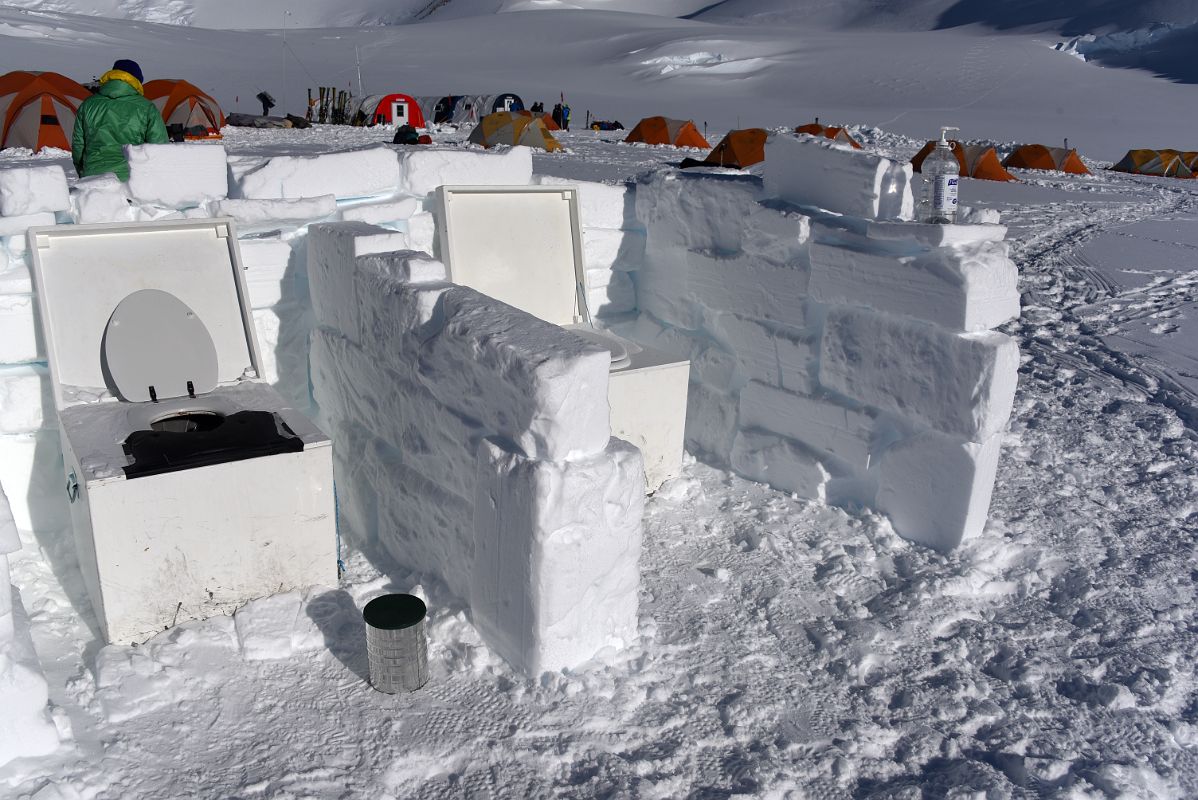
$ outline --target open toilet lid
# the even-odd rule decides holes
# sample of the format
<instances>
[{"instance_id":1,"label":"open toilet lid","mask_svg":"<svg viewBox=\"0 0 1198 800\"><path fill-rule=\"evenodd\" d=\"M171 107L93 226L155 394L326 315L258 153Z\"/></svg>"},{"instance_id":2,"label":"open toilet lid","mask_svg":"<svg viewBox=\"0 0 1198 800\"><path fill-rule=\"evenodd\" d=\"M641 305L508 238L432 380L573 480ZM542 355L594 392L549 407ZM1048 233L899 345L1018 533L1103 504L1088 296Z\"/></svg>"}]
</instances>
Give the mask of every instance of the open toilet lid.
<instances>
[{"instance_id":1,"label":"open toilet lid","mask_svg":"<svg viewBox=\"0 0 1198 800\"><path fill-rule=\"evenodd\" d=\"M102 346L102 362L114 388L125 401L142 402L204 394L212 391L218 383L218 361L216 347L204 323L190 307L169 292L153 289L143 289L129 294L117 305L106 326Z\"/></svg>"}]
</instances>

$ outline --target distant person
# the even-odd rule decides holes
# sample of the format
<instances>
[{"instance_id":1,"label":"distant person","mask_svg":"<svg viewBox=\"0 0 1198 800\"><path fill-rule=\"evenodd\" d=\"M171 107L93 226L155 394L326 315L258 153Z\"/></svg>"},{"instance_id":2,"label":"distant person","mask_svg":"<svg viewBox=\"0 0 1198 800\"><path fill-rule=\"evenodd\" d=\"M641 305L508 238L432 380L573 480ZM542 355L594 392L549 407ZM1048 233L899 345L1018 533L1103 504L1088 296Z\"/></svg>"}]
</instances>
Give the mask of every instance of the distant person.
<instances>
[{"instance_id":1,"label":"distant person","mask_svg":"<svg viewBox=\"0 0 1198 800\"><path fill-rule=\"evenodd\" d=\"M561 111L562 120L560 124L564 130L569 131L570 117L571 110L569 104L562 104Z\"/></svg>"},{"instance_id":2,"label":"distant person","mask_svg":"<svg viewBox=\"0 0 1198 800\"><path fill-rule=\"evenodd\" d=\"M113 64L113 68L100 77L98 92L85 100L78 108L72 136L72 157L78 176L83 177L113 172L122 181L128 180L130 171L123 152L123 146L150 143L166 143L170 140L158 108L143 96L142 71L136 61L121 58Z\"/></svg>"},{"instance_id":3,"label":"distant person","mask_svg":"<svg viewBox=\"0 0 1198 800\"><path fill-rule=\"evenodd\" d=\"M552 109L551 116L554 122L559 128L563 127L562 114L563 109L562 104L558 103Z\"/></svg>"}]
</instances>

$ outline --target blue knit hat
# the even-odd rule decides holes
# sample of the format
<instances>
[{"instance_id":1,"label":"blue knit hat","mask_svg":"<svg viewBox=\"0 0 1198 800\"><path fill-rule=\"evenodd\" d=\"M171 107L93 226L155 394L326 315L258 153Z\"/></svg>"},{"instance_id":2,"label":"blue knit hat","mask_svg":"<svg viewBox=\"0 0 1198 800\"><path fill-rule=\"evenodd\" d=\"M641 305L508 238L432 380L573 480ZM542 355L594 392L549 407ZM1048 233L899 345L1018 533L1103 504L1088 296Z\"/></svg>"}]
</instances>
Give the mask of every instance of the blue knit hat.
<instances>
[{"instance_id":1,"label":"blue knit hat","mask_svg":"<svg viewBox=\"0 0 1198 800\"><path fill-rule=\"evenodd\" d=\"M114 62L112 70L120 70L130 74L140 82L143 82L143 74L139 65L136 61L129 59L120 59Z\"/></svg>"}]
</instances>

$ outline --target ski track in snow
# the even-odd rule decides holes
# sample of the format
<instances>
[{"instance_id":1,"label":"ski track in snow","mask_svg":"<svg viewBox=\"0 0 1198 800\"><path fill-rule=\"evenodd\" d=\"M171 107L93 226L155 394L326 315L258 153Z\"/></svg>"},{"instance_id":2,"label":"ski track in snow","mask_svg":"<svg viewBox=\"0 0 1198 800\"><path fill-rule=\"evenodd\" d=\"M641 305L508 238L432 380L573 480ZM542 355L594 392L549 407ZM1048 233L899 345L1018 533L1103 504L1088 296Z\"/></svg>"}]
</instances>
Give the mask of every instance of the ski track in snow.
<instances>
[{"instance_id":1,"label":"ski track in snow","mask_svg":"<svg viewBox=\"0 0 1198 800\"><path fill-rule=\"evenodd\" d=\"M579 672L522 679L484 649L457 605L434 583L356 553L343 586L306 604L327 645L267 661L246 661L227 617L184 625L139 648L99 647L89 626L68 532L40 534L12 564L57 703L69 719L76 741L51 758L0 767L0 795L19 797L55 785L37 799L203 797L255 798L772 797L984 797L1178 797L1198 795L1198 627L1195 620L1198 457L1193 398L1162 363L1116 351L1102 338L1135 318L1169 315L1197 298L1196 268L1124 290L1077 255L1086 242L1114 227L1157 217L1195 217L1198 186L1107 174L1084 179L1021 173L1023 186L989 188L966 180L963 201L1002 208L1025 292L1023 319L1008 326L1024 352L1020 383L986 533L945 556L901 541L881 517L812 505L692 461L646 508L640 641L626 652L604 654ZM378 591L408 590L419 583L430 598L431 683L411 696L383 696L366 685L360 602ZM571 153L537 158L537 171L570 177L615 179L679 156L677 151L628 147L580 131L563 135ZM907 157L920 143L870 128L857 131L871 148ZM236 152L268 152L271 134L235 132L226 143ZM380 133L316 132L310 147L338 145Z\"/></svg>"}]
</instances>

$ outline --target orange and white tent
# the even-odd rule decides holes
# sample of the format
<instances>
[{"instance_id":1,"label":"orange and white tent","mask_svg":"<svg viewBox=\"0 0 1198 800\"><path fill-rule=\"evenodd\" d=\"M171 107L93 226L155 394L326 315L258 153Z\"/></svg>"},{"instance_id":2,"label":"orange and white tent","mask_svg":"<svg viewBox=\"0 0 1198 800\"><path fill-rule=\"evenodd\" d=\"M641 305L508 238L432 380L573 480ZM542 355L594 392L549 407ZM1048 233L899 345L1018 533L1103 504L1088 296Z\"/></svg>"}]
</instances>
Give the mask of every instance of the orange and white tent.
<instances>
[{"instance_id":1,"label":"orange and white tent","mask_svg":"<svg viewBox=\"0 0 1198 800\"><path fill-rule=\"evenodd\" d=\"M851 145L854 149L862 149L860 144L848 134L846 130L842 127L835 127L823 126L817 122L801 126L795 128L796 133L813 135L814 136L822 136L829 139Z\"/></svg>"},{"instance_id":2,"label":"orange and white tent","mask_svg":"<svg viewBox=\"0 0 1198 800\"><path fill-rule=\"evenodd\" d=\"M77 108L90 94L85 88L73 80L58 73L15 71L0 76L0 148L25 147L37 151L47 147L70 150L72 134Z\"/></svg>"},{"instance_id":3,"label":"orange and white tent","mask_svg":"<svg viewBox=\"0 0 1198 800\"><path fill-rule=\"evenodd\" d=\"M1117 163L1111 167L1112 170L1134 174L1154 176L1182 178L1193 178L1196 170L1186 164L1182 153L1172 150L1135 149L1130 151Z\"/></svg>"},{"instance_id":4,"label":"orange and white tent","mask_svg":"<svg viewBox=\"0 0 1198 800\"><path fill-rule=\"evenodd\" d=\"M562 146L547 129L543 121L537 117L527 116L505 111L485 115L470 133L468 141L488 148L498 144L527 146L552 152L563 150Z\"/></svg>"},{"instance_id":5,"label":"orange and white tent","mask_svg":"<svg viewBox=\"0 0 1198 800\"><path fill-rule=\"evenodd\" d=\"M167 127L181 125L186 138L216 138L225 121L223 113L216 100L189 82L179 79L155 79L144 84L145 97L155 103Z\"/></svg>"},{"instance_id":6,"label":"orange and white tent","mask_svg":"<svg viewBox=\"0 0 1198 800\"><path fill-rule=\"evenodd\" d=\"M765 130L757 128L730 131L716 146L700 165L727 167L740 169L765 160L764 146L769 133Z\"/></svg>"},{"instance_id":7,"label":"orange and white tent","mask_svg":"<svg viewBox=\"0 0 1198 800\"><path fill-rule=\"evenodd\" d=\"M672 119L661 116L643 118L632 130L624 141L628 143L643 143L657 145L670 145L678 147L693 147L706 149L711 147L692 121Z\"/></svg>"},{"instance_id":8,"label":"orange and white tent","mask_svg":"<svg viewBox=\"0 0 1198 800\"><path fill-rule=\"evenodd\" d=\"M1026 144L1015 149L1002 163L1002 167L1066 172L1072 174L1092 174L1079 157L1076 150L1059 147L1049 147L1038 144Z\"/></svg>"},{"instance_id":9,"label":"orange and white tent","mask_svg":"<svg viewBox=\"0 0 1198 800\"><path fill-rule=\"evenodd\" d=\"M958 161L962 177L996 181L1016 181L1019 180L1004 169L993 147L981 145L963 145L954 139L951 143L952 150ZM916 172L920 171L923 162L936 146L937 142L934 140L927 143L911 161Z\"/></svg>"}]
</instances>

